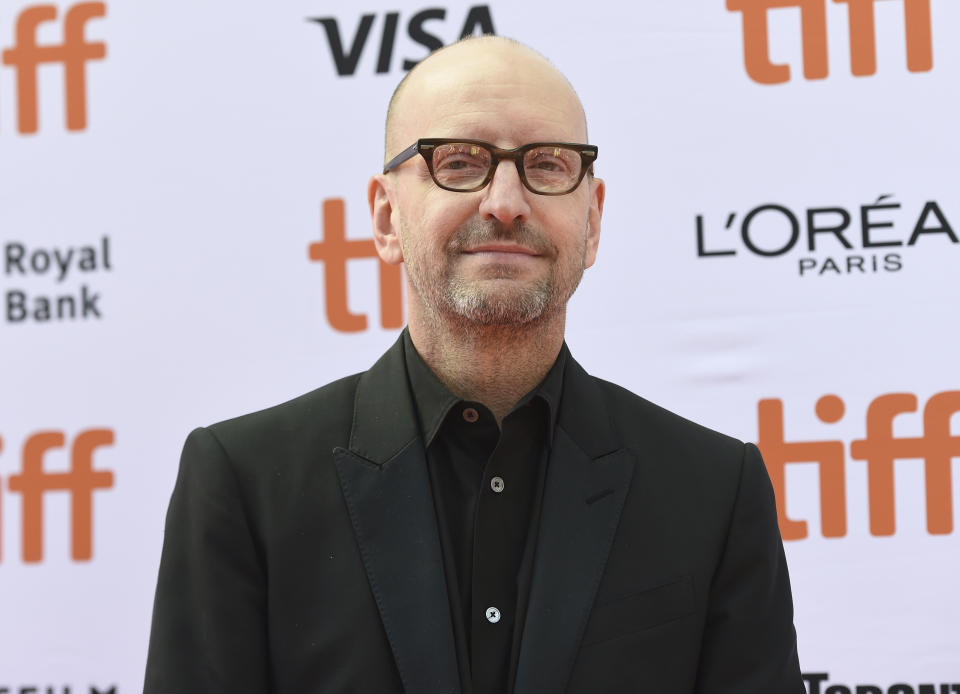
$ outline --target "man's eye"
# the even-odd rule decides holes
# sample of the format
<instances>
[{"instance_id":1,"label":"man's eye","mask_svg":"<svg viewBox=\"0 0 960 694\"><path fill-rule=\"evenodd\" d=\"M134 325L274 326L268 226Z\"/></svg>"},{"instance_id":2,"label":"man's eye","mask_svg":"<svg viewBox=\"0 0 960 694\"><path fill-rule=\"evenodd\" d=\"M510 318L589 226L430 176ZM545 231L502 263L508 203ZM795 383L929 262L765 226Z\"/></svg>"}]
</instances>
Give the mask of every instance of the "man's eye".
<instances>
[{"instance_id":1,"label":"man's eye","mask_svg":"<svg viewBox=\"0 0 960 694\"><path fill-rule=\"evenodd\" d=\"M536 150L529 153L525 159L524 166L528 172L540 175L568 175L574 168L568 152L562 148L555 147Z\"/></svg>"},{"instance_id":2,"label":"man's eye","mask_svg":"<svg viewBox=\"0 0 960 694\"><path fill-rule=\"evenodd\" d=\"M525 163L525 168L528 172L543 175L548 174L565 175L569 173L571 168L568 162L563 159L551 157L537 157Z\"/></svg>"},{"instance_id":3,"label":"man's eye","mask_svg":"<svg viewBox=\"0 0 960 694\"><path fill-rule=\"evenodd\" d=\"M485 168L486 164L478 159L465 156L459 156L457 157L449 157L445 158L439 162L438 168L446 170L455 171L470 170L480 168Z\"/></svg>"},{"instance_id":4,"label":"man's eye","mask_svg":"<svg viewBox=\"0 0 960 694\"><path fill-rule=\"evenodd\" d=\"M564 168L562 162L554 160L541 160L533 162L533 167L540 170L549 171L558 171Z\"/></svg>"}]
</instances>

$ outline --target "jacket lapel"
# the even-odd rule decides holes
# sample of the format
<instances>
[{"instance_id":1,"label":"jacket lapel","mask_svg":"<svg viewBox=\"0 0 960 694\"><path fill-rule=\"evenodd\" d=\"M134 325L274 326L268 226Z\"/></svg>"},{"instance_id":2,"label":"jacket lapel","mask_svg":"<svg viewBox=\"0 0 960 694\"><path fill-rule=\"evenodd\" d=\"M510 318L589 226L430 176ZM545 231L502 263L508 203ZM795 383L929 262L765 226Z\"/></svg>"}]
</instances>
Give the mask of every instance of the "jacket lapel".
<instances>
[{"instance_id":1,"label":"jacket lapel","mask_svg":"<svg viewBox=\"0 0 960 694\"><path fill-rule=\"evenodd\" d=\"M436 519L425 454L407 384L402 343L400 339L371 369L359 378L349 450L338 448L334 452L338 475L368 577L406 694L460 693L459 680L451 618Z\"/></svg>"},{"instance_id":2,"label":"jacket lapel","mask_svg":"<svg viewBox=\"0 0 960 694\"><path fill-rule=\"evenodd\" d=\"M602 396L596 384L573 359L569 358L565 373L561 408L546 477L533 573L514 690L518 694L564 692L604 569L633 473L634 457L620 446L610 426Z\"/></svg>"}]
</instances>

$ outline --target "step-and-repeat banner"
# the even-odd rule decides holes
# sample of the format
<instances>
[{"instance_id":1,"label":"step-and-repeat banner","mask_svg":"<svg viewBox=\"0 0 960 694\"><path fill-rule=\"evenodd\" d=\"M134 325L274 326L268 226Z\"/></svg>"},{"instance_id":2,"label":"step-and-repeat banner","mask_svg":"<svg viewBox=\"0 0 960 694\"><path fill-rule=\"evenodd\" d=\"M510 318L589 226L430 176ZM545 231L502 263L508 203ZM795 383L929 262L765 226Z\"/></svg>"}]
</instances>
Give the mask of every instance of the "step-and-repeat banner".
<instances>
[{"instance_id":1,"label":"step-and-repeat banner","mask_svg":"<svg viewBox=\"0 0 960 694\"><path fill-rule=\"evenodd\" d=\"M132 694L141 688L163 521L184 437L194 427L277 403L373 363L404 325L403 276L374 256L365 193L366 181L381 166L385 106L398 79L431 50L469 34L492 33L516 37L548 55L582 96L608 192L599 256L570 305L568 343L585 368L710 427L760 444L774 485L794 589L801 664L810 694L949 694L960 692L960 364L960 128L960 4L954 0L697 0L679 3L569 2L247 2L2 0L0 18L0 694Z\"/></svg>"}]
</instances>

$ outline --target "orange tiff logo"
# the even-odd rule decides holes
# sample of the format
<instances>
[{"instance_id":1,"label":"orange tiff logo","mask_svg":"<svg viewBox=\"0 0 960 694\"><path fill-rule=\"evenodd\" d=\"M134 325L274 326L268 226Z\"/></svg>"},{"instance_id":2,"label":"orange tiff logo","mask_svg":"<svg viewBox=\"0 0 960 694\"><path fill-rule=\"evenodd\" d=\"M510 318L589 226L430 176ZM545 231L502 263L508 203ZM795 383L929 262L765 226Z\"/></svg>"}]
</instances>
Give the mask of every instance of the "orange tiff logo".
<instances>
[{"instance_id":1,"label":"orange tiff logo","mask_svg":"<svg viewBox=\"0 0 960 694\"><path fill-rule=\"evenodd\" d=\"M775 8L799 8L801 25L803 72L806 79L821 79L828 76L826 0L725 0L728 11L742 12L744 55L747 74L755 81L762 84L776 84L789 81L791 73L789 65L772 63L769 52L768 11ZM832 0L848 5L851 71L854 76L868 76L876 73L876 46L875 3L879 0ZM907 69L912 72L931 71L933 62L930 0L901 0L904 5Z\"/></svg>"},{"instance_id":2,"label":"orange tiff logo","mask_svg":"<svg viewBox=\"0 0 960 694\"><path fill-rule=\"evenodd\" d=\"M332 198L324 201L322 207L323 240L309 244L308 255L310 260L322 262L324 266L326 316L331 326L340 332L359 332L367 329L368 323L366 314L350 312L348 298L347 262L352 259L377 259L379 270L379 295L381 326L386 329L403 327L403 279L401 266L388 264L380 260L372 239L350 240L346 239L345 208L344 199Z\"/></svg>"},{"instance_id":3,"label":"orange tiff logo","mask_svg":"<svg viewBox=\"0 0 960 694\"><path fill-rule=\"evenodd\" d=\"M952 435L950 429L951 416L960 411L960 391L948 391L933 395L923 408L923 435L915 437L897 437L892 433L895 416L918 411L918 399L914 394L896 393L881 395L870 403L866 416L866 436L850 443L850 458L866 463L870 533L876 536L889 536L895 533L894 461L898 459L921 459L924 464L927 529L930 534L950 534L953 530L953 508L951 458L960 456L960 435ZM758 402L759 446L767 466L777 500L779 526L784 540L796 540L808 537L807 521L788 518L785 507L786 495L785 467L793 463L814 463L818 464L822 534L826 537L844 537L847 532L845 446L841 440L785 441L783 406L781 399L765 399ZM845 403L837 395L825 395L817 401L815 408L817 418L824 423L837 423L845 414Z\"/></svg>"},{"instance_id":4,"label":"orange tiff logo","mask_svg":"<svg viewBox=\"0 0 960 694\"><path fill-rule=\"evenodd\" d=\"M88 429L76 435L70 448L70 470L61 472L45 471L44 460L48 451L65 447L67 440L62 431L40 431L29 436L22 447L22 471L9 476L7 489L22 496L22 557L24 562L33 563L43 561L44 515L44 497L50 491L67 491L71 496L71 555L74 560L83 561L92 559L93 490L112 488L114 481L113 471L93 469L93 451L114 444L114 432L110 429ZM3 439L0 437L0 453L3 453Z\"/></svg>"},{"instance_id":5,"label":"orange tiff logo","mask_svg":"<svg viewBox=\"0 0 960 694\"><path fill-rule=\"evenodd\" d=\"M102 2L82 2L71 6L65 13L62 44L37 45L37 32L40 24L57 20L57 8L53 5L35 5L23 9L16 20L15 44L2 52L2 64L13 67L16 74L18 131L23 134L35 133L38 128L38 66L45 63L59 63L63 64L65 95L66 127L72 131L84 130L87 125L86 61L103 59L107 54L104 42L87 42L84 33L86 23L91 19L106 16L106 5Z\"/></svg>"}]
</instances>

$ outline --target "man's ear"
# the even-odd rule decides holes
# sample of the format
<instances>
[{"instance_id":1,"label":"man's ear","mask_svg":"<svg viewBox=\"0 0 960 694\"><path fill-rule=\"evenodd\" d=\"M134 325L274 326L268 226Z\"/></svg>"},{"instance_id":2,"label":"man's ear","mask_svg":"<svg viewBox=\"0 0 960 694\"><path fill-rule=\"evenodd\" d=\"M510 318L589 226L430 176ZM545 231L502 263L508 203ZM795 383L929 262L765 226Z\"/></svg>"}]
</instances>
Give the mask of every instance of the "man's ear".
<instances>
[{"instance_id":1,"label":"man's ear","mask_svg":"<svg viewBox=\"0 0 960 694\"><path fill-rule=\"evenodd\" d=\"M374 243L377 251L381 259L388 264L395 265L403 262L403 256L398 227L395 223L395 192L390 179L385 175L379 174L372 177L368 185L368 202L370 208Z\"/></svg>"},{"instance_id":2,"label":"man's ear","mask_svg":"<svg viewBox=\"0 0 960 694\"><path fill-rule=\"evenodd\" d=\"M593 177L590 181L590 193L585 260L585 268L594 265L598 248L601 225L601 220L605 196L605 185L603 179Z\"/></svg>"}]
</instances>

